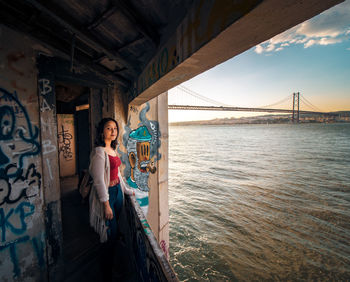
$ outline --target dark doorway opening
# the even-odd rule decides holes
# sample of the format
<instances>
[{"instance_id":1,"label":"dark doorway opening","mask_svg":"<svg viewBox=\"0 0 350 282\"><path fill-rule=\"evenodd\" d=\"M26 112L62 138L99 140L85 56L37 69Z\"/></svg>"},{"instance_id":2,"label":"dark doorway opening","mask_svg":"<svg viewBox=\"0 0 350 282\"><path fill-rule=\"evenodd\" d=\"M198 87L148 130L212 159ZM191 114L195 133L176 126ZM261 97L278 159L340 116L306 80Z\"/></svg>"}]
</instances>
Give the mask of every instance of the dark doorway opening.
<instances>
[{"instance_id":1,"label":"dark doorway opening","mask_svg":"<svg viewBox=\"0 0 350 282\"><path fill-rule=\"evenodd\" d=\"M89 163L89 157L91 149L90 132L89 98L90 88L72 84L57 82L55 83L56 97L58 136L60 179L62 224L63 240L64 281L76 281L80 280L89 281L98 281L100 272L99 267L99 263L100 245L98 236L89 225L88 199L83 199L79 192L79 182L83 175L84 171L88 169Z\"/></svg>"}]
</instances>

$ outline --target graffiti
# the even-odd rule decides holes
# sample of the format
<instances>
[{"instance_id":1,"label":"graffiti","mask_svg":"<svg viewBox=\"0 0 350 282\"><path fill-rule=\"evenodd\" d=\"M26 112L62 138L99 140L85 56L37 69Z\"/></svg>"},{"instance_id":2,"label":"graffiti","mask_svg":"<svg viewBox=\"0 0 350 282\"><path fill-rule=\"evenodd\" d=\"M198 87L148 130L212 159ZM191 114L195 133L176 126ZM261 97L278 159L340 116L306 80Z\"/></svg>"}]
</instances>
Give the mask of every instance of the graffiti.
<instances>
[{"instance_id":1,"label":"graffiti","mask_svg":"<svg viewBox=\"0 0 350 282\"><path fill-rule=\"evenodd\" d=\"M150 109L150 105L147 102L145 108L143 108L139 115L140 123L139 121L139 126L146 126L151 133L151 137L150 144L151 142L150 153L150 158L154 158L154 162L158 161L161 157L161 155L158 151L161 145L161 141L158 139L162 136L159 130L159 125L158 121L151 121L147 119L146 114Z\"/></svg>"},{"instance_id":2,"label":"graffiti","mask_svg":"<svg viewBox=\"0 0 350 282\"><path fill-rule=\"evenodd\" d=\"M35 252L38 259L39 266L42 267L43 267L45 263L44 254L44 244L43 240L39 239L35 237L33 237L32 240L32 244Z\"/></svg>"},{"instance_id":3,"label":"graffiti","mask_svg":"<svg viewBox=\"0 0 350 282\"><path fill-rule=\"evenodd\" d=\"M17 102L16 104L16 100L18 100L18 95L16 91L15 91L9 95L4 95L0 97L0 102L1 100L2 104L7 104L7 106L9 106L11 110L14 114L16 118L20 118L24 117L23 110L19 106ZM12 99L12 97L15 97L15 99ZM3 112L6 113L6 111ZM7 113L8 115L8 112Z\"/></svg>"},{"instance_id":4,"label":"graffiti","mask_svg":"<svg viewBox=\"0 0 350 282\"><path fill-rule=\"evenodd\" d=\"M5 174L0 176L0 206L5 203L10 204L16 203L23 198L28 199L37 196L39 192L41 185L41 175L36 169L34 164L30 164L27 170L21 169L21 173L14 178L10 178L6 175L10 175L11 168L16 170L15 164L9 164L5 170Z\"/></svg>"},{"instance_id":5,"label":"graffiti","mask_svg":"<svg viewBox=\"0 0 350 282\"><path fill-rule=\"evenodd\" d=\"M144 214L147 215L149 202L148 195L149 192L148 181L150 173L154 174L156 170L155 162L160 159L161 155L157 152L160 145L159 136L160 138L159 126L157 121L150 121L146 118L146 114L149 110L150 106L148 102L145 108L140 111L139 118L140 122L137 129L131 131L130 124L130 119L124 129L125 133L123 136L123 145L127 148L127 153L124 153L119 150L120 155L123 162L126 166L124 174L130 187L134 188L136 198Z\"/></svg>"},{"instance_id":6,"label":"graffiti","mask_svg":"<svg viewBox=\"0 0 350 282\"><path fill-rule=\"evenodd\" d=\"M138 113L138 108L132 105L130 107L130 112L137 113Z\"/></svg>"},{"instance_id":7,"label":"graffiti","mask_svg":"<svg viewBox=\"0 0 350 282\"><path fill-rule=\"evenodd\" d=\"M72 135L67 131L69 130L64 130L64 126L62 124L62 131L58 133L59 152L60 155L62 151L63 156L66 161L73 159L73 154L71 150L71 145Z\"/></svg>"},{"instance_id":8,"label":"graffiti","mask_svg":"<svg viewBox=\"0 0 350 282\"><path fill-rule=\"evenodd\" d=\"M169 248L168 250L167 244L165 240L163 240L160 242L160 246L164 253L167 260L169 259Z\"/></svg>"},{"instance_id":9,"label":"graffiti","mask_svg":"<svg viewBox=\"0 0 350 282\"><path fill-rule=\"evenodd\" d=\"M29 236L27 235L23 237L22 237L10 242L5 243L4 245L0 245L0 252L8 248L9 248L11 260L13 265L13 269L14 277L18 277L20 275L20 271L19 264L17 256L17 245L21 243L23 243L29 240Z\"/></svg>"},{"instance_id":10,"label":"graffiti","mask_svg":"<svg viewBox=\"0 0 350 282\"><path fill-rule=\"evenodd\" d=\"M13 276L17 278L20 274L20 270L19 261L17 255L17 248L18 248L20 244L28 242L31 238L27 235L26 235L15 240L6 243L2 245L0 243L0 252L7 250L5 249L9 249L10 257L11 261L13 265ZM35 237L33 237L31 241L32 243L33 248L38 260L38 263L40 267L44 267L45 263L44 252L44 244L42 240Z\"/></svg>"},{"instance_id":11,"label":"graffiti","mask_svg":"<svg viewBox=\"0 0 350 282\"><path fill-rule=\"evenodd\" d=\"M42 144L43 150L43 154L45 155L56 151L56 146L52 144L51 145L51 140L43 140Z\"/></svg>"},{"instance_id":12,"label":"graffiti","mask_svg":"<svg viewBox=\"0 0 350 282\"><path fill-rule=\"evenodd\" d=\"M39 79L40 93L41 95L45 95L51 92L52 90L52 88L50 84L50 80L43 78L45 79Z\"/></svg>"},{"instance_id":13,"label":"graffiti","mask_svg":"<svg viewBox=\"0 0 350 282\"><path fill-rule=\"evenodd\" d=\"M43 112L50 111L54 109L55 108L55 104L53 100L54 99L53 95L49 95L53 93L53 87L50 80L45 78L41 78L40 80L39 78L39 90L42 100L41 98L40 111Z\"/></svg>"},{"instance_id":14,"label":"graffiti","mask_svg":"<svg viewBox=\"0 0 350 282\"><path fill-rule=\"evenodd\" d=\"M40 112L51 111L51 108L45 98L43 98L40 109L42 111Z\"/></svg>"},{"instance_id":15,"label":"graffiti","mask_svg":"<svg viewBox=\"0 0 350 282\"><path fill-rule=\"evenodd\" d=\"M176 65L179 61L179 57L175 55L177 54L176 49L171 51L174 54L177 59L174 60L172 56L171 57L169 61L169 55L168 48L165 47L160 53L158 57L153 61L153 63L148 66L145 70L139 82L139 86L141 86L140 93L162 77L165 74L170 70L169 67L171 65L173 69L174 66L176 61ZM137 96L136 93L133 94L133 96ZM168 64L170 60L171 64ZM136 92L137 92L136 88L134 92Z\"/></svg>"},{"instance_id":16,"label":"graffiti","mask_svg":"<svg viewBox=\"0 0 350 282\"><path fill-rule=\"evenodd\" d=\"M48 131L51 136L52 134L51 126L50 122L46 122L41 116L41 121L42 131Z\"/></svg>"},{"instance_id":17,"label":"graffiti","mask_svg":"<svg viewBox=\"0 0 350 282\"><path fill-rule=\"evenodd\" d=\"M49 174L51 180L53 180L53 176L51 166L50 160L48 159L46 159L47 166Z\"/></svg>"},{"instance_id":18,"label":"graffiti","mask_svg":"<svg viewBox=\"0 0 350 282\"><path fill-rule=\"evenodd\" d=\"M144 220L141 220L141 223L143 227L144 231L146 234L150 234L151 233L151 229L146 219L142 219Z\"/></svg>"},{"instance_id":19,"label":"graffiti","mask_svg":"<svg viewBox=\"0 0 350 282\"><path fill-rule=\"evenodd\" d=\"M38 137L39 131L37 126L32 126L29 116L24 106L19 101L17 97L17 93L11 93L0 87L0 101L2 102L0 108L0 123L1 127L0 132L0 141L5 141L0 143L0 175L4 175L4 167L9 164L11 160L16 163L17 169L13 170L14 171L6 176L10 177L14 177L18 174L20 174L24 163L24 159L30 157L40 154L40 145L38 141ZM25 126L17 126L18 115L23 115L25 122ZM17 141L16 147L13 143L8 142L13 140L22 142L18 143Z\"/></svg>"},{"instance_id":20,"label":"graffiti","mask_svg":"<svg viewBox=\"0 0 350 282\"><path fill-rule=\"evenodd\" d=\"M28 202L21 202L16 208L12 208L5 214L4 208L0 208L0 223L1 237L1 241L4 242L6 241L6 232L9 231L16 235L20 235L24 233L27 229L27 225L25 221L26 217L27 217L33 214L35 209L34 205ZM14 226L19 223L17 222L21 222L19 226Z\"/></svg>"}]
</instances>

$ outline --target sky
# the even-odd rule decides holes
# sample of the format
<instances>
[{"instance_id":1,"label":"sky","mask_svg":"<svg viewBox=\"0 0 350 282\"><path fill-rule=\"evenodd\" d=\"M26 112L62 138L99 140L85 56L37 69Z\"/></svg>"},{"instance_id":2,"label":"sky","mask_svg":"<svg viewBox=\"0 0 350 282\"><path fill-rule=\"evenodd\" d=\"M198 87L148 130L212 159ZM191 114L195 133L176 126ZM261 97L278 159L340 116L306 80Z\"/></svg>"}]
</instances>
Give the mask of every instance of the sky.
<instances>
[{"instance_id":1,"label":"sky","mask_svg":"<svg viewBox=\"0 0 350 282\"><path fill-rule=\"evenodd\" d=\"M284 99L294 92L300 92L306 100L322 111L331 111L350 110L350 0L346 1L322 13L317 16L294 27L203 73L181 84L201 95L228 105L243 107L258 107L268 105ZM208 120L217 118L236 117L258 115L258 113L201 111L191 111L169 110L169 122L196 120ZM174 89L169 90L168 100L170 104L179 97L181 91ZM292 108L292 97L289 102L282 104L280 108ZM310 110L302 105L301 109Z\"/></svg>"}]
</instances>

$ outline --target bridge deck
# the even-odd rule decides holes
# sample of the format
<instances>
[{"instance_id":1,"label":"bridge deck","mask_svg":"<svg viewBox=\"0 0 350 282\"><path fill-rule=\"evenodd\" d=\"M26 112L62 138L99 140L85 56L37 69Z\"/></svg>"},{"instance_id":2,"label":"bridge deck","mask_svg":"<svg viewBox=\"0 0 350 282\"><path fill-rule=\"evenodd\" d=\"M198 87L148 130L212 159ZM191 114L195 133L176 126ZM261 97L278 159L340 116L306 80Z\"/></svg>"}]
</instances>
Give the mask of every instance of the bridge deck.
<instances>
[{"instance_id":1,"label":"bridge deck","mask_svg":"<svg viewBox=\"0 0 350 282\"><path fill-rule=\"evenodd\" d=\"M281 109L258 108L239 107L211 106L201 106L181 105L168 105L168 109L175 110L199 110L220 111L233 111L254 112L262 112L287 113L293 113L293 110ZM300 110L299 113L304 114L329 114L331 113L324 112L308 111L304 111Z\"/></svg>"}]
</instances>

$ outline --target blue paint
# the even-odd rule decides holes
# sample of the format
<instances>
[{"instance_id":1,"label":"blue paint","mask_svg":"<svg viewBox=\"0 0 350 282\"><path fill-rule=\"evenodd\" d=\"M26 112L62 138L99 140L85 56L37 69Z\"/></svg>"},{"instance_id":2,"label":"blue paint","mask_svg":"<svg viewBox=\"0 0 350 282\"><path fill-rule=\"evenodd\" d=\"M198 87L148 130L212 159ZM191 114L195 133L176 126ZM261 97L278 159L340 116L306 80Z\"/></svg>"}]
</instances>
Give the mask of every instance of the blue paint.
<instances>
[{"instance_id":1,"label":"blue paint","mask_svg":"<svg viewBox=\"0 0 350 282\"><path fill-rule=\"evenodd\" d=\"M0 107L0 117L1 125L0 136L0 140L10 140L12 139L12 135L14 131L15 125L15 115L12 108L9 106L5 105ZM6 133L5 131L6 128Z\"/></svg>"},{"instance_id":2,"label":"blue paint","mask_svg":"<svg viewBox=\"0 0 350 282\"><path fill-rule=\"evenodd\" d=\"M19 114L19 112L23 113L25 119L27 124L28 132L29 137L25 137L23 130L19 130L19 137L25 142L33 145L33 150L31 151L25 152L19 155L19 161L17 165L18 168L16 172L12 173L7 176L12 177L17 176L23 166L23 161L25 157L34 156L39 154L41 149L40 145L38 141L39 130L37 126L32 126L29 116L24 106L20 102L17 97L17 93L15 92L12 94L6 90L0 87L0 95L1 93L0 99L4 99L6 101L14 101L15 103L14 107ZM1 109L0 119L1 129L0 140L11 140L13 133L14 128L16 120L14 109L9 106L2 106ZM9 158L3 152L0 147L0 166L3 166L9 163ZM2 120L8 116L12 118L12 123L11 130L6 134L4 134L3 130L5 126L10 126L7 120ZM2 123L5 122L5 124Z\"/></svg>"},{"instance_id":3,"label":"blue paint","mask_svg":"<svg viewBox=\"0 0 350 282\"><path fill-rule=\"evenodd\" d=\"M14 209L12 208L6 215L3 208L0 208L0 229L2 233L1 239L2 243L6 241L6 233L7 229L11 231L13 233L17 235L21 235L22 234L27 230L27 225L25 221L26 217L27 217L33 214L35 209L35 206L30 203L26 202L22 202ZM11 217L16 215L17 213L21 224L20 228L15 226L10 222Z\"/></svg>"},{"instance_id":4,"label":"blue paint","mask_svg":"<svg viewBox=\"0 0 350 282\"><path fill-rule=\"evenodd\" d=\"M44 244L41 240L34 237L32 240L33 247L37 256L39 265L41 268L43 267L45 263L44 256Z\"/></svg>"},{"instance_id":5,"label":"blue paint","mask_svg":"<svg viewBox=\"0 0 350 282\"><path fill-rule=\"evenodd\" d=\"M9 163L10 160L9 159L3 152L0 146L0 166L4 165L8 163Z\"/></svg>"},{"instance_id":6,"label":"blue paint","mask_svg":"<svg viewBox=\"0 0 350 282\"><path fill-rule=\"evenodd\" d=\"M29 236L27 235L23 237L22 237L10 242L3 244L5 245L0 245L0 252L6 249L7 248L9 248L11 260L13 264L13 269L14 277L16 277L20 275L20 271L18 259L16 250L17 244L25 242L29 240Z\"/></svg>"},{"instance_id":7,"label":"blue paint","mask_svg":"<svg viewBox=\"0 0 350 282\"><path fill-rule=\"evenodd\" d=\"M13 212L13 209L10 210L6 216L5 215L3 208L1 208L0 211L0 225L2 233L1 240L3 243L6 239L6 228L8 224L8 220L11 216Z\"/></svg>"},{"instance_id":8,"label":"blue paint","mask_svg":"<svg viewBox=\"0 0 350 282\"><path fill-rule=\"evenodd\" d=\"M149 102L147 102L145 107L140 111L139 118L140 122L139 122L138 126L146 126L152 137L150 143L151 143L150 150L150 157L151 159L154 155L155 156L157 157L153 160L157 161L161 159L161 155L158 150L160 148L161 144L160 137L161 137L161 133L159 130L159 125L158 121L152 120L148 120L146 116L146 113L150 110L150 106Z\"/></svg>"},{"instance_id":9,"label":"blue paint","mask_svg":"<svg viewBox=\"0 0 350 282\"><path fill-rule=\"evenodd\" d=\"M149 132L146 126L142 126L137 129L132 131L129 136L131 138L141 142L148 141L150 141L152 137Z\"/></svg>"}]
</instances>

